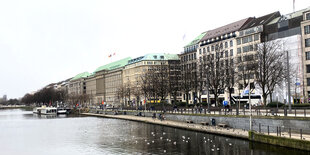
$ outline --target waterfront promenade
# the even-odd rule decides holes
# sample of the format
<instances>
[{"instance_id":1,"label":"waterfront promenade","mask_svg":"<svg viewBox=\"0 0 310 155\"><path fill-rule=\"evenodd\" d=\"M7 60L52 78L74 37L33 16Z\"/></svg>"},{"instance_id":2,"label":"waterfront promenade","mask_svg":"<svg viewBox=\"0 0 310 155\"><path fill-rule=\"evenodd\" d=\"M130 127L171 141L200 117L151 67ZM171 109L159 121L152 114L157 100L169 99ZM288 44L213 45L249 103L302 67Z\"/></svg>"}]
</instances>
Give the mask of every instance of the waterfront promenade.
<instances>
[{"instance_id":1,"label":"waterfront promenade","mask_svg":"<svg viewBox=\"0 0 310 155\"><path fill-rule=\"evenodd\" d=\"M120 119L143 122L148 123L167 126L172 127L179 128L196 131L209 133L239 138L245 139L249 139L249 134L247 130L230 128L218 127L220 126L203 125L199 123L189 123L181 121L161 120L155 118L138 116L128 115L114 115L102 114L86 113L82 113L83 115L101 117L119 119ZM260 134L268 135L278 137L288 138L293 139L300 140L301 138L299 133L294 133L282 132L277 134L276 132L271 132L269 133L265 132L261 132ZM310 134L302 134L302 140L310 142Z\"/></svg>"}]
</instances>

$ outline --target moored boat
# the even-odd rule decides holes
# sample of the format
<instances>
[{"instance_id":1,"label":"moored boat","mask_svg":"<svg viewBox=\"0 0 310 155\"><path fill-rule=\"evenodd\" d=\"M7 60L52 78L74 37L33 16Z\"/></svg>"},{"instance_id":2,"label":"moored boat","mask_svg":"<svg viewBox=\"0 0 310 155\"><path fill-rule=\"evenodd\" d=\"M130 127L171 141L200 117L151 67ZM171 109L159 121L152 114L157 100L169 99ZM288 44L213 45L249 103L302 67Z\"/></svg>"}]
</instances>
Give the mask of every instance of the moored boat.
<instances>
[{"instance_id":1,"label":"moored boat","mask_svg":"<svg viewBox=\"0 0 310 155\"><path fill-rule=\"evenodd\" d=\"M47 115L56 115L57 113L57 108L53 107L49 107L44 106L40 107L36 107L33 109L33 113Z\"/></svg>"}]
</instances>

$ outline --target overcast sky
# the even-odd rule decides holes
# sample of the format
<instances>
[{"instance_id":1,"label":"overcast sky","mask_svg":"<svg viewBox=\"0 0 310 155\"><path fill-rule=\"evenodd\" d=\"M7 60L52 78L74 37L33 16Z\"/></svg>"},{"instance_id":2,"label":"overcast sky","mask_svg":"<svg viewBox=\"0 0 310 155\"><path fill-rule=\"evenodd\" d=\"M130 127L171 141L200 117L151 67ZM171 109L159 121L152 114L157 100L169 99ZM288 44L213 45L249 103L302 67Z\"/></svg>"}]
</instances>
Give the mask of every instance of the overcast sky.
<instances>
[{"instance_id":1,"label":"overcast sky","mask_svg":"<svg viewBox=\"0 0 310 155\"><path fill-rule=\"evenodd\" d=\"M0 81L0 97L6 93L10 99L21 97L26 93L37 90L51 83L67 79L85 71L92 72L98 67L113 61L130 56L134 58L149 53L173 53L177 54L182 51L182 47L201 33L248 17L258 17L276 11L280 11L282 15L293 11L293 0L258 0L254 1L246 0L190 0L186 1L178 0L0 0ZM296 11L310 6L310 0L296 0ZM107 56L115 51L116 55L111 58Z\"/></svg>"}]
</instances>

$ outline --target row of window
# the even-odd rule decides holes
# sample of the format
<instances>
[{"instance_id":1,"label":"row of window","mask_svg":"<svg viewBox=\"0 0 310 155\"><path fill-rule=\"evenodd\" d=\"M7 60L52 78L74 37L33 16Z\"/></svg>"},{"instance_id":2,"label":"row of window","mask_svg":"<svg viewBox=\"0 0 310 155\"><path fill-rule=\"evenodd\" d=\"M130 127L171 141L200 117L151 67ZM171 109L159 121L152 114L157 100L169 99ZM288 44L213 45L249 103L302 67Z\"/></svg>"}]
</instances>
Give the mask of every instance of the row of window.
<instances>
[{"instance_id":1,"label":"row of window","mask_svg":"<svg viewBox=\"0 0 310 155\"><path fill-rule=\"evenodd\" d=\"M198 45L194 45L194 46L185 47L184 50L185 53L189 52L194 51L198 48Z\"/></svg>"},{"instance_id":2,"label":"row of window","mask_svg":"<svg viewBox=\"0 0 310 155\"><path fill-rule=\"evenodd\" d=\"M182 57L181 58L181 62L189 61L194 60L196 60L196 53L192 53L192 54L185 55Z\"/></svg>"},{"instance_id":3,"label":"row of window","mask_svg":"<svg viewBox=\"0 0 310 155\"><path fill-rule=\"evenodd\" d=\"M242 47L237 48L237 54L240 54L241 52L246 53L244 52L255 51L257 50L257 44L254 45L251 45L245 46L241 48Z\"/></svg>"},{"instance_id":4,"label":"row of window","mask_svg":"<svg viewBox=\"0 0 310 155\"><path fill-rule=\"evenodd\" d=\"M253 37L254 37L254 41L260 40L259 39L259 34L255 34L253 35L247 36L240 38L237 39L237 45L240 45L242 41L242 44L248 43L253 41Z\"/></svg>"},{"instance_id":5,"label":"row of window","mask_svg":"<svg viewBox=\"0 0 310 155\"><path fill-rule=\"evenodd\" d=\"M209 46L206 48L204 47L205 48L200 48L199 50L199 54L202 54L202 51L205 55L206 51L207 48L207 53L208 52L213 51L215 50L218 50L220 46L221 50L223 47L228 48L229 45L231 48L233 46L233 42L231 39L228 46L228 43L229 42L225 42L223 46L223 43L222 43L215 45Z\"/></svg>"}]
</instances>

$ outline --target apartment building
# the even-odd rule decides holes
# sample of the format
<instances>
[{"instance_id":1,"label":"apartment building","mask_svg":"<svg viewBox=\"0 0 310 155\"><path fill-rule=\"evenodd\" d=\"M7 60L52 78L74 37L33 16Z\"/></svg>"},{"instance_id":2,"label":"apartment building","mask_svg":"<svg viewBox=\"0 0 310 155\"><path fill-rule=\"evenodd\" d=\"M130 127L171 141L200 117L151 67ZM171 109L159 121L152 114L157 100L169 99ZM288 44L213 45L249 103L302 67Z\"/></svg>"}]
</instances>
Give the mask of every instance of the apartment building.
<instances>
[{"instance_id":1,"label":"apartment building","mask_svg":"<svg viewBox=\"0 0 310 155\"><path fill-rule=\"evenodd\" d=\"M189 103L190 104L197 103L198 90L199 84L198 80L197 63L197 50L199 46L199 42L206 34L206 32L203 32L192 41L184 47L184 51L179 55L181 64L181 74L182 86L180 89L182 93L182 102L186 102L187 99Z\"/></svg>"},{"instance_id":2,"label":"apartment building","mask_svg":"<svg viewBox=\"0 0 310 155\"><path fill-rule=\"evenodd\" d=\"M200 66L204 66L209 60L219 58L221 64L225 65L230 66L234 65L234 59L237 53L236 50L236 40L237 34L241 27L250 22L253 18L246 18L226 25L212 30L207 31L203 38L200 40L199 45L197 52L197 55L199 59ZM215 103L214 91L218 91L219 95L219 102L225 100L229 101L229 95L228 91L224 88L219 90L212 90L212 88L206 88L205 86L204 92L202 96L202 101L210 101L211 103ZM231 87L231 90L235 95L236 91ZM209 97L207 94L208 90L209 92ZM208 72L203 74L209 74ZM206 85L208 84L203 84Z\"/></svg>"},{"instance_id":3,"label":"apartment building","mask_svg":"<svg viewBox=\"0 0 310 155\"><path fill-rule=\"evenodd\" d=\"M127 105L142 105L146 99L140 90L141 88L141 84L142 80L141 78L145 73L149 72L156 71L157 67L161 65L163 65L171 67L172 71L175 72L178 68L179 58L177 54L170 54L156 53L152 53L154 54L149 54L129 60L123 71L123 88L125 89L127 97L123 100L126 104ZM167 99L170 104L171 102L171 97L169 96L168 95Z\"/></svg>"},{"instance_id":4,"label":"apartment building","mask_svg":"<svg viewBox=\"0 0 310 155\"><path fill-rule=\"evenodd\" d=\"M79 74L78 74L71 79L69 83L68 90L68 95L77 95L86 94L86 85L85 81L86 79L90 74L88 72L84 72Z\"/></svg>"},{"instance_id":5,"label":"apartment building","mask_svg":"<svg viewBox=\"0 0 310 155\"><path fill-rule=\"evenodd\" d=\"M301 40L302 44L302 48L303 54L302 52L303 60L303 64L304 70L303 68L304 73L303 82L305 85L305 102L309 103L310 101L310 8L309 8L302 13L302 17L301 28L302 39Z\"/></svg>"},{"instance_id":6,"label":"apartment building","mask_svg":"<svg viewBox=\"0 0 310 155\"><path fill-rule=\"evenodd\" d=\"M132 59L129 57L98 67L94 72L94 80L96 84L96 92L95 90L96 98L96 103L100 105L103 101L105 104L111 105L116 107L121 105L120 99L117 93L119 89L123 84L123 70L125 65L127 65L128 61Z\"/></svg>"}]
</instances>

